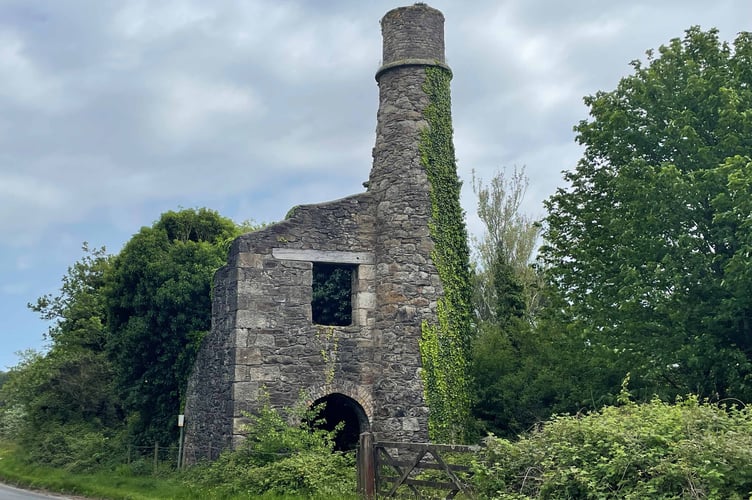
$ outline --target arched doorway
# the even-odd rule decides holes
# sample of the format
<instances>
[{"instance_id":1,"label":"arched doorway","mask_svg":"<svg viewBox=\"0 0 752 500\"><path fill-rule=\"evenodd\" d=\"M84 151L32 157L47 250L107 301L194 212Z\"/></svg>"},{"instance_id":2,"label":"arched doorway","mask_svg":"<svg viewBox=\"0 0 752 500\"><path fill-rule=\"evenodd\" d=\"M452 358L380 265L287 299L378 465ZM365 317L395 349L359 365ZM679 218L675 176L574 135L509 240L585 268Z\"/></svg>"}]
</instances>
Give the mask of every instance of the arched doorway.
<instances>
[{"instance_id":1,"label":"arched doorway","mask_svg":"<svg viewBox=\"0 0 752 500\"><path fill-rule=\"evenodd\" d=\"M344 426L335 439L335 450L340 451L346 451L355 449L358 443L360 434L370 428L367 416L361 405L353 399L340 393L333 393L313 401L313 406L324 404L322 409L318 416L318 420L324 420L317 427L327 430L333 430L339 422L344 422Z\"/></svg>"}]
</instances>

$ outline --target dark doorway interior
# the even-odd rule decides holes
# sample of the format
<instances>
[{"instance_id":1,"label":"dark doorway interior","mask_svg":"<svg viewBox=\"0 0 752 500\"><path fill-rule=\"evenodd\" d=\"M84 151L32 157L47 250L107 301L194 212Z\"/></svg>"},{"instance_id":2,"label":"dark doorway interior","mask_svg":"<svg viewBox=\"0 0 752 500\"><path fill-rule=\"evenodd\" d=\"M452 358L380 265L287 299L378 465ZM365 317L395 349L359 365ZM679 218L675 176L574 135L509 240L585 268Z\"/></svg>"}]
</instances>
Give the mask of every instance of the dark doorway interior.
<instances>
[{"instance_id":1,"label":"dark doorway interior","mask_svg":"<svg viewBox=\"0 0 752 500\"><path fill-rule=\"evenodd\" d=\"M347 451L355 449L358 443L360 434L369 428L368 419L363 409L359 403L351 398L339 393L333 393L315 401L313 405L325 404L319 415L319 419L323 420L317 427L332 431L339 422L344 422L344 426L335 439L335 450L340 451Z\"/></svg>"}]
</instances>

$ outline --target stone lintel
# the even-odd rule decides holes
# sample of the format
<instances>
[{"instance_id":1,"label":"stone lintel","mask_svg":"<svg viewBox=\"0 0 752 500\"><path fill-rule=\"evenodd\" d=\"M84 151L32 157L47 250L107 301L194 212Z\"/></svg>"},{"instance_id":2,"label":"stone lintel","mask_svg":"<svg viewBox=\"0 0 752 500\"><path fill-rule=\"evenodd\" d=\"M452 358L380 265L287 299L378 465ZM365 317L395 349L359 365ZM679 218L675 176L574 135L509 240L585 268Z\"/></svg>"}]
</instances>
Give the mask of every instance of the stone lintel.
<instances>
[{"instance_id":1,"label":"stone lintel","mask_svg":"<svg viewBox=\"0 0 752 500\"><path fill-rule=\"evenodd\" d=\"M374 264L374 254L367 252L356 252L332 251L305 249L273 248L272 255L275 259L298 261L319 262L349 264Z\"/></svg>"}]
</instances>

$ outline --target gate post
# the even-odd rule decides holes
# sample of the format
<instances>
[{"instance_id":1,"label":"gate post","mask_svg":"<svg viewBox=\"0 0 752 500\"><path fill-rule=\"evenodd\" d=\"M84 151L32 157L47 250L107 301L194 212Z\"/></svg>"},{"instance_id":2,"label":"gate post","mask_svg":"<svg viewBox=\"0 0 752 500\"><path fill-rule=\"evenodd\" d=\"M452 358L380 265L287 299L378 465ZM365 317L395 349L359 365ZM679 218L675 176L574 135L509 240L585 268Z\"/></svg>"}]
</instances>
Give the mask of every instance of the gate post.
<instances>
[{"instance_id":1,"label":"gate post","mask_svg":"<svg viewBox=\"0 0 752 500\"><path fill-rule=\"evenodd\" d=\"M375 498L375 493L376 489L375 480L374 447L374 440L372 432L365 432L360 434L359 447L357 460L358 478L358 484L360 492L364 498L370 500Z\"/></svg>"}]
</instances>

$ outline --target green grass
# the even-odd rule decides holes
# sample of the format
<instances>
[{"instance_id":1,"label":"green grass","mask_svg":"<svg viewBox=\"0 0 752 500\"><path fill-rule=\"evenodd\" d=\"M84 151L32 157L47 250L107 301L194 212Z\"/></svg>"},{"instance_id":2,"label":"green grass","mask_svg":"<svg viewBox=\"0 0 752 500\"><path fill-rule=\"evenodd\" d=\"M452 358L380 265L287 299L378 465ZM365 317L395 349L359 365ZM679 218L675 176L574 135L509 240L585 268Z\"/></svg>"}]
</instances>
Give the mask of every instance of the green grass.
<instances>
[{"instance_id":1,"label":"green grass","mask_svg":"<svg viewBox=\"0 0 752 500\"><path fill-rule=\"evenodd\" d=\"M178 473L169 473L166 477L150 476L136 476L116 471L104 471L93 473L72 473L64 470L28 464L20 459L16 449L12 444L2 443L0 447L0 478L3 482L25 488L38 489L97 498L119 500L186 499L198 499L211 498L205 492L199 491L182 481Z\"/></svg>"},{"instance_id":2,"label":"green grass","mask_svg":"<svg viewBox=\"0 0 752 500\"><path fill-rule=\"evenodd\" d=\"M157 475L135 475L124 465L115 470L101 471L93 473L76 473L60 469L35 465L24 462L20 457L19 451L14 444L0 442L0 482L23 488L48 491L109 500L167 500L171 499L190 500L194 499L225 500L237 500L251 498L247 495L223 495L197 487L184 480L182 474L174 471L160 470ZM292 499L300 497L289 496L265 495L252 497L269 500Z\"/></svg>"}]
</instances>

